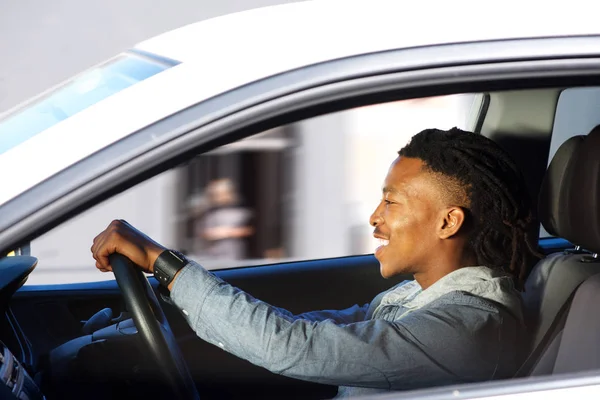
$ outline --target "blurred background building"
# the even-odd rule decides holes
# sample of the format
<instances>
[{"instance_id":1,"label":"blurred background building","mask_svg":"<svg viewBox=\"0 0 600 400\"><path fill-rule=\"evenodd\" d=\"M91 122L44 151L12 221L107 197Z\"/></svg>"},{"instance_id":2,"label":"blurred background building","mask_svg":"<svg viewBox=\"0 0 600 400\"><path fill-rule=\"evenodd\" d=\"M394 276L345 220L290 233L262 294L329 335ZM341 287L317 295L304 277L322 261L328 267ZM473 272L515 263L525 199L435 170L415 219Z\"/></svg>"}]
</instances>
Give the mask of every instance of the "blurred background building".
<instances>
[{"instance_id":1,"label":"blurred background building","mask_svg":"<svg viewBox=\"0 0 600 400\"><path fill-rule=\"evenodd\" d=\"M89 248L95 235L113 219L123 218L165 245L182 250L211 268L223 268L286 259L310 259L369 253L375 248L367 218L379 200L381 183L397 151L416 133L425 128L465 127L473 97L465 95L398 102L346 111L276 128L215 150L141 184L60 226L32 243L32 250L42 261L28 283L62 283L110 279L94 270ZM6 4L0 15L0 41L4 62L0 67L0 113L147 38L193 22L246 9L290 2L295 0L155 1L150 8L143 0L84 2L69 0L50 2L25 0ZM226 203L214 204L209 193L218 181L226 190L225 197L231 197Z\"/></svg>"},{"instance_id":2,"label":"blurred background building","mask_svg":"<svg viewBox=\"0 0 600 400\"><path fill-rule=\"evenodd\" d=\"M331 114L276 128L214 150L122 193L32 242L32 251L43 261L29 283L71 282L108 279L95 271L89 250L93 237L113 219L122 217L164 245L183 251L209 268L227 268L279 260L312 259L371 253L376 246L368 220L381 195L381 184L396 153L416 132L432 127L446 129L456 126L465 128L475 95L459 95L388 103ZM222 228L216 230L212 240L206 233L207 228Z\"/></svg>"}]
</instances>

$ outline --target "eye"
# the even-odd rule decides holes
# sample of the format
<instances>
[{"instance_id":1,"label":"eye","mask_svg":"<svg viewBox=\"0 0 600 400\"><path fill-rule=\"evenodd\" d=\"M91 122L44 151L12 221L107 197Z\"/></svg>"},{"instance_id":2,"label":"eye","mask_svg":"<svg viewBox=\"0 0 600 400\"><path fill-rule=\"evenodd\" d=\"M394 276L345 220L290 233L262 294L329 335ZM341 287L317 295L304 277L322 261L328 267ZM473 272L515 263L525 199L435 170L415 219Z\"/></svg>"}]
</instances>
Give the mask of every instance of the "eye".
<instances>
[{"instance_id":1,"label":"eye","mask_svg":"<svg viewBox=\"0 0 600 400\"><path fill-rule=\"evenodd\" d=\"M384 199L385 204L387 205L394 204L394 202L387 199Z\"/></svg>"}]
</instances>

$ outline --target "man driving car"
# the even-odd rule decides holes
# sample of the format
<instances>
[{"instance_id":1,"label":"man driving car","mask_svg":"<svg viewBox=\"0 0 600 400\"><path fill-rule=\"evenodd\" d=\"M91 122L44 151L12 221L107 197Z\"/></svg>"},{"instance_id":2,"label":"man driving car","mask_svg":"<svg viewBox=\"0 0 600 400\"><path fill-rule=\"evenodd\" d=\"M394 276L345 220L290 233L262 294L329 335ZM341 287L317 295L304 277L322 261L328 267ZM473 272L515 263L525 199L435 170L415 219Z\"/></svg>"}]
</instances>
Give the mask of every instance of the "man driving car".
<instances>
[{"instance_id":1,"label":"man driving car","mask_svg":"<svg viewBox=\"0 0 600 400\"><path fill-rule=\"evenodd\" d=\"M263 302L221 280L198 264L164 247L122 220L115 220L95 238L91 249L98 270L111 271L108 256L116 252L124 255L143 270L156 276L160 283L169 289L171 298L199 337L272 372L304 380L340 386L339 397L512 377L524 356L521 351L526 335L519 294L530 267L538 258L533 232L536 226L523 176L513 161L495 142L480 135L455 128L447 131L429 129L416 134L393 162L384 181L381 200L369 220L381 244L375 251L382 277L388 278L400 274L412 274L415 281L405 281L376 296L371 303L339 311L319 311L296 315Z\"/></svg>"}]
</instances>

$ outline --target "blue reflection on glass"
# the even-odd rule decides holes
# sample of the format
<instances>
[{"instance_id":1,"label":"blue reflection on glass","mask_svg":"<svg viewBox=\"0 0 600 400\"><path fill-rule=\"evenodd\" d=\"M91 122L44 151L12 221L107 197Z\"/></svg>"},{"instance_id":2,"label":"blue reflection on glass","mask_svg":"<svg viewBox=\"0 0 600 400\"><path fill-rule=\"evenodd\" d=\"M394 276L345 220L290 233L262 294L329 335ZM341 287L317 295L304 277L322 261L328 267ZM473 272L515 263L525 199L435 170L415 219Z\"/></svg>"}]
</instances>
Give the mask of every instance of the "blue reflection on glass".
<instances>
[{"instance_id":1,"label":"blue reflection on glass","mask_svg":"<svg viewBox=\"0 0 600 400\"><path fill-rule=\"evenodd\" d=\"M45 130L106 98L173 66L133 55L125 54L99 67L84 73L45 97L19 110L0 121L0 154L20 144Z\"/></svg>"}]
</instances>

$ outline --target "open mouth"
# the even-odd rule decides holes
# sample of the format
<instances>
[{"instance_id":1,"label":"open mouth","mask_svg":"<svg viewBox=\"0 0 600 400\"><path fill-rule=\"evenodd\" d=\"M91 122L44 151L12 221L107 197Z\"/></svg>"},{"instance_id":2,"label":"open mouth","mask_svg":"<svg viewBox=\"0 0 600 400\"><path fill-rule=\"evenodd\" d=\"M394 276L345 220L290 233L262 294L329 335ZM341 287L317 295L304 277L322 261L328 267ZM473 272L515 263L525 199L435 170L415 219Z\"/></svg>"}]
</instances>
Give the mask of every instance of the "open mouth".
<instances>
[{"instance_id":1,"label":"open mouth","mask_svg":"<svg viewBox=\"0 0 600 400\"><path fill-rule=\"evenodd\" d=\"M379 244L379 246L375 249L374 254L377 257L381 256L381 254L389 243L389 240L386 239L376 238L378 240Z\"/></svg>"}]
</instances>

